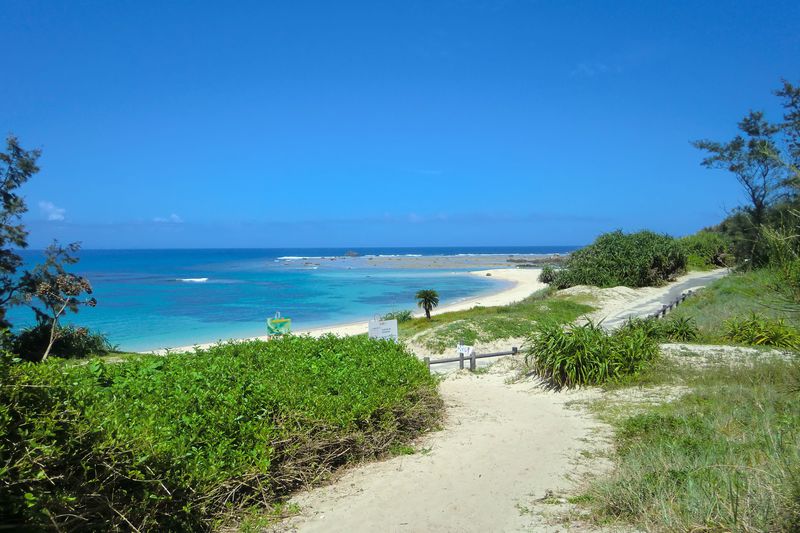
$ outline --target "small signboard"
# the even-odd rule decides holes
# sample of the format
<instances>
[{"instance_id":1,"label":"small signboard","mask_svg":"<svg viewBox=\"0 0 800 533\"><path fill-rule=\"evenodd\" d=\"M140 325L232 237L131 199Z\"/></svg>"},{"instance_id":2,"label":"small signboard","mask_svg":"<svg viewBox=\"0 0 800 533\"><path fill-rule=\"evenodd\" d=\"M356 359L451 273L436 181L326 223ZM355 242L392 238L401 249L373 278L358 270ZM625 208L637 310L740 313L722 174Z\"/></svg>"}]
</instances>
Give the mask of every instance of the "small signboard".
<instances>
[{"instance_id":1,"label":"small signboard","mask_svg":"<svg viewBox=\"0 0 800 533\"><path fill-rule=\"evenodd\" d=\"M396 319L388 320L381 320L377 318L369 321L368 328L368 334L369 338L378 339L388 339L396 342L398 339L398 324Z\"/></svg>"},{"instance_id":2,"label":"small signboard","mask_svg":"<svg viewBox=\"0 0 800 533\"><path fill-rule=\"evenodd\" d=\"M281 318L280 313L276 313L274 318L267 319L267 334L270 336L290 334L291 330L291 318Z\"/></svg>"},{"instance_id":3,"label":"small signboard","mask_svg":"<svg viewBox=\"0 0 800 533\"><path fill-rule=\"evenodd\" d=\"M459 356L463 356L464 359L467 359L471 357L473 350L473 346L464 345L460 343L457 347L457 352Z\"/></svg>"}]
</instances>

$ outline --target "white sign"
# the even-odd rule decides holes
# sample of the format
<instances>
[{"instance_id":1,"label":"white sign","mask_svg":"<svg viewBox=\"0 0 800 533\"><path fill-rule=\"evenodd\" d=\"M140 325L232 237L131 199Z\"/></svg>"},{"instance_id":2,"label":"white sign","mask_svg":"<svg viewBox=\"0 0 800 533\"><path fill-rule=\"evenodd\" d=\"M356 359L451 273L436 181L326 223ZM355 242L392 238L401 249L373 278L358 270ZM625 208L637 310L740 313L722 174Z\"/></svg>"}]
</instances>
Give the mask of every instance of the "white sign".
<instances>
[{"instance_id":1,"label":"white sign","mask_svg":"<svg viewBox=\"0 0 800 533\"><path fill-rule=\"evenodd\" d=\"M471 357L473 350L473 346L471 346L459 344L457 348L457 352L461 357L463 353L463 357L466 359Z\"/></svg>"},{"instance_id":2,"label":"white sign","mask_svg":"<svg viewBox=\"0 0 800 533\"><path fill-rule=\"evenodd\" d=\"M386 320L373 319L369 321L368 330L368 334L369 338L378 339L388 339L396 341L398 340L398 324L396 319Z\"/></svg>"}]
</instances>

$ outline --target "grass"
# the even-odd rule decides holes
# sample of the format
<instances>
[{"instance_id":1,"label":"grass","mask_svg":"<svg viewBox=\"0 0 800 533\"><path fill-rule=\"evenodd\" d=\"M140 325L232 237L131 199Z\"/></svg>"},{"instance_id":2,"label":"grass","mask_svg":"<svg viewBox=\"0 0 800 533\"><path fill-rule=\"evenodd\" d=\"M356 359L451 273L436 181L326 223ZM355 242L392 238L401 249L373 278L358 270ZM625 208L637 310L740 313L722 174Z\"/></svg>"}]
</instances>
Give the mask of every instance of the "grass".
<instances>
[{"instance_id":1,"label":"grass","mask_svg":"<svg viewBox=\"0 0 800 533\"><path fill-rule=\"evenodd\" d=\"M699 334L697 341L705 343L730 343L726 336L726 324L733 319L748 317L754 313L766 319L778 320L784 319L787 325L795 328L800 327L800 316L793 314L787 314L785 303L788 297L785 286L779 273L765 269L734 273L717 280L688 299L671 314L670 318L692 318L697 326Z\"/></svg>"},{"instance_id":2,"label":"grass","mask_svg":"<svg viewBox=\"0 0 800 533\"><path fill-rule=\"evenodd\" d=\"M672 402L633 407L623 401L611 409L606 401L595 406L600 414L616 427L616 467L611 475L595 481L583 498L594 509L597 520L623 521L652 531L797 531L800 526L800 404L797 389L798 362L773 359L734 367L726 363L699 369L676 363L663 362L632 382L637 385L683 385L690 391Z\"/></svg>"},{"instance_id":3,"label":"grass","mask_svg":"<svg viewBox=\"0 0 800 533\"><path fill-rule=\"evenodd\" d=\"M552 296L552 291L545 290L532 295L524 300L507 306L487 307L478 306L468 310L434 314L430 320L423 318L415 318L399 325L400 339L406 340L416 336L416 341L434 354L442 353L448 348L455 347L460 340L469 345L479 342L484 343L502 339L524 337L529 335L536 323L546 321L561 324L570 322L591 311L592 307L574 298Z\"/></svg>"}]
</instances>

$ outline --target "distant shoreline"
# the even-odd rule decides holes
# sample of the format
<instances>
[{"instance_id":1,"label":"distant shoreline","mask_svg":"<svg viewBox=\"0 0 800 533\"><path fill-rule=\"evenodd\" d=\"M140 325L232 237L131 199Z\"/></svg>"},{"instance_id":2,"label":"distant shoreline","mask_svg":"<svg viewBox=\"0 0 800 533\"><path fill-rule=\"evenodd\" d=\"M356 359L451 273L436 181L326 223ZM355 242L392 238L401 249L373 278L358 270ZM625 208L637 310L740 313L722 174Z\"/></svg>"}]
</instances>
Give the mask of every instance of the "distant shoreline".
<instances>
[{"instance_id":1,"label":"distant shoreline","mask_svg":"<svg viewBox=\"0 0 800 533\"><path fill-rule=\"evenodd\" d=\"M487 307L508 305L521 300L533 293L548 286L539 281L540 268L512 268L506 267L471 271L467 274L475 276L489 276L512 284L493 293L470 297L436 308L432 313L436 314L464 310L479 306ZM373 317L368 317L361 320L342 324L334 324L299 330L293 333L298 334L306 334L317 337L326 334L331 334L343 336L365 334L368 328L368 321ZM192 352L196 349L206 349L217 345L220 341L140 352L161 355L168 353ZM228 339L228 341L241 342L255 340L267 340L267 335L260 336ZM414 316L423 316L422 311L414 312Z\"/></svg>"}]
</instances>

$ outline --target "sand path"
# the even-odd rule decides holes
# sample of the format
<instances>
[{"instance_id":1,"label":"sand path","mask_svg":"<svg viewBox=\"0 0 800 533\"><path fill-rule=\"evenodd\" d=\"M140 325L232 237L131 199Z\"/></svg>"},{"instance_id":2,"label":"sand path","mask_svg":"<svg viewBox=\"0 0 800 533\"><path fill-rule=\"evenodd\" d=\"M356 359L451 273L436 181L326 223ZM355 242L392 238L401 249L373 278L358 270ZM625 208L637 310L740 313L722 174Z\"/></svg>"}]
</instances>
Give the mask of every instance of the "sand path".
<instances>
[{"instance_id":1,"label":"sand path","mask_svg":"<svg viewBox=\"0 0 800 533\"><path fill-rule=\"evenodd\" d=\"M571 486L564 473L575 469L570 460L576 457L598 424L589 416L566 405L569 401L586 397L587 392L556 393L544 391L531 382L506 384L507 373L500 369L481 375L472 375L465 371L448 375L441 384L440 391L446 406L446 428L421 439L416 445L417 453L368 464L350 470L334 483L295 496L290 502L300 505L301 513L279 525L274 531L343 532L380 531L392 532L552 531L539 514L530 510L550 491L561 492Z\"/></svg>"},{"instance_id":2,"label":"sand path","mask_svg":"<svg viewBox=\"0 0 800 533\"><path fill-rule=\"evenodd\" d=\"M588 399L600 393L595 390L556 393L543 390L531 381L508 383L508 378L515 374L509 357L492 366L487 374L474 375L464 371L446 373L439 388L447 409L444 428L425 437L417 445L418 453L360 466L349 471L334 483L298 494L290 501L300 506L301 514L277 525L276 531L369 531L410 532L564 531L557 518L547 518L549 505L537 502L549 492L573 492L583 473L601 471L608 465L601 458L580 459L580 450L596 450L605 446L609 429L579 407L567 407L570 401ZM689 285L698 286L710 280L706 274L691 273L664 287L639 289L615 288L610 289L574 288L563 292L591 295L599 309L593 314L597 318L618 317L627 309L640 308ZM536 289L525 286L511 301L523 299ZM578 525L570 523L569 530Z\"/></svg>"}]
</instances>

